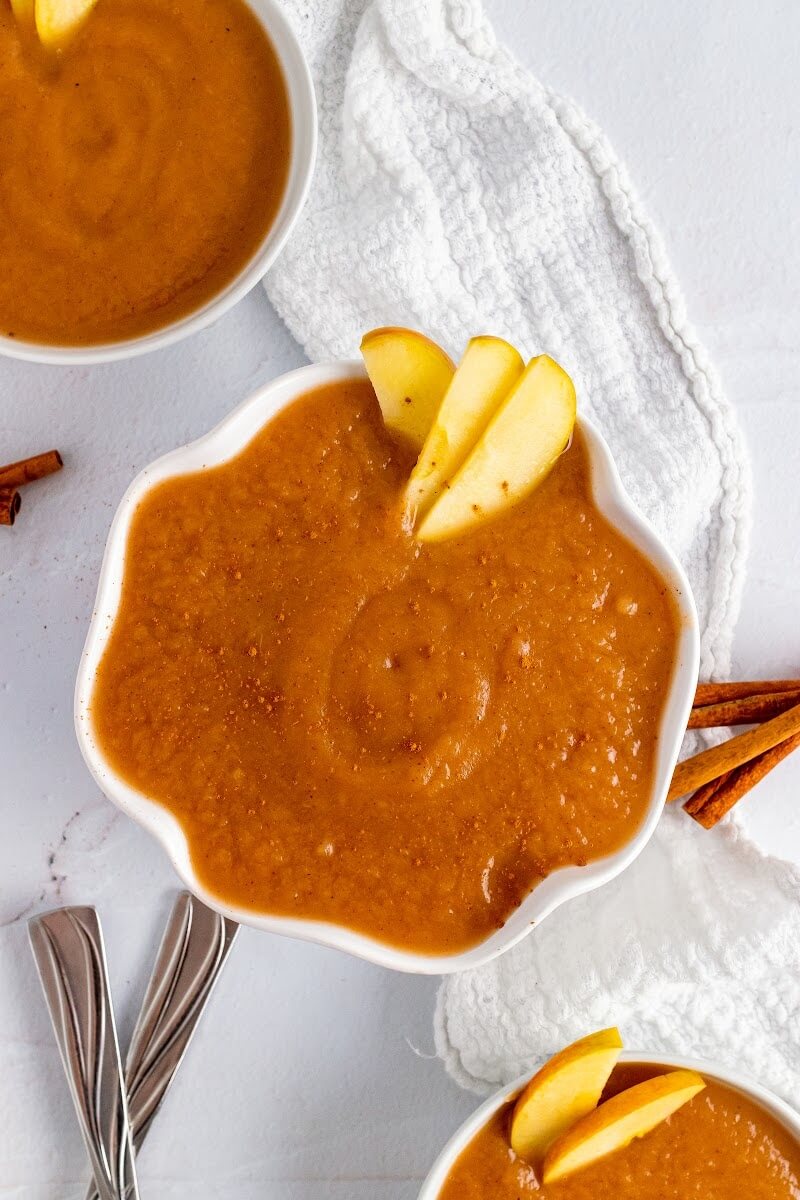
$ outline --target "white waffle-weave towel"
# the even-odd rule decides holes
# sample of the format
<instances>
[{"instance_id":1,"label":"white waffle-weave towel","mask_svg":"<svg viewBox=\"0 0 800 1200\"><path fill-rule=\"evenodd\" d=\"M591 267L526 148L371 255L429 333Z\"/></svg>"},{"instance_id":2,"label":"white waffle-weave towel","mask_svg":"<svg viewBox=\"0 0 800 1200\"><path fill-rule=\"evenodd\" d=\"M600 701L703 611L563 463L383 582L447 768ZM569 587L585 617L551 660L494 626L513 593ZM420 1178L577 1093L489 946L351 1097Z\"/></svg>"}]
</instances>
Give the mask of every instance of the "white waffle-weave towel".
<instances>
[{"instance_id":1,"label":"white waffle-weave towel","mask_svg":"<svg viewBox=\"0 0 800 1200\"><path fill-rule=\"evenodd\" d=\"M748 466L736 423L704 352L686 322L682 298L662 248L604 134L575 107L524 72L496 42L478 0L284 0L311 62L320 106L320 156L310 201L295 234L267 281L268 294L312 359L356 355L362 331L381 324L407 324L423 329L456 355L474 332L503 334L529 355L545 350L561 361L575 379L581 405L603 428L631 496L681 557L693 585L703 628L702 675L725 675L743 575L750 504ZM436 1013L437 1048L457 1081L481 1091L506 1080L574 1035L614 1020L623 1026L629 1045L709 1054L745 1066L800 1102L800 1041L784 1036L800 1007L800 931L796 873L759 855L733 827L709 836L680 813L669 814L639 863L602 892L567 905L498 963L444 982Z\"/></svg>"}]
</instances>

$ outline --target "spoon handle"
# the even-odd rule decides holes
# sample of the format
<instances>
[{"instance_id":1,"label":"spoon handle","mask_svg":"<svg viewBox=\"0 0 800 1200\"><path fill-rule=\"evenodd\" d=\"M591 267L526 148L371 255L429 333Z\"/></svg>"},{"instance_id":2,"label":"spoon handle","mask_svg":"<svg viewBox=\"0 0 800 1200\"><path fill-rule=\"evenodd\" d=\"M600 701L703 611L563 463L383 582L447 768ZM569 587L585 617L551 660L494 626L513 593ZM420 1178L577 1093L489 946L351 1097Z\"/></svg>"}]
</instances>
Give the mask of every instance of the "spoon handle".
<instances>
[{"instance_id":1,"label":"spoon handle","mask_svg":"<svg viewBox=\"0 0 800 1200\"><path fill-rule=\"evenodd\" d=\"M161 943L132 1037L126 1061L125 1077L134 1149L139 1150L180 1064L238 932L238 925L214 912L187 892L182 892L175 902ZM90 1185L86 1200L104 1200L95 1186Z\"/></svg>"},{"instance_id":2,"label":"spoon handle","mask_svg":"<svg viewBox=\"0 0 800 1200\"><path fill-rule=\"evenodd\" d=\"M29 936L70 1089L94 1175L98 1200L139 1200L128 1118L126 1097L110 995L102 934L95 909L88 907L62 908L30 920Z\"/></svg>"},{"instance_id":3,"label":"spoon handle","mask_svg":"<svg viewBox=\"0 0 800 1200\"><path fill-rule=\"evenodd\" d=\"M186 891L175 902L158 954L131 1041L125 1071L135 1148L140 1146L182 1060L207 1002L237 935L240 926L210 909Z\"/></svg>"}]
</instances>

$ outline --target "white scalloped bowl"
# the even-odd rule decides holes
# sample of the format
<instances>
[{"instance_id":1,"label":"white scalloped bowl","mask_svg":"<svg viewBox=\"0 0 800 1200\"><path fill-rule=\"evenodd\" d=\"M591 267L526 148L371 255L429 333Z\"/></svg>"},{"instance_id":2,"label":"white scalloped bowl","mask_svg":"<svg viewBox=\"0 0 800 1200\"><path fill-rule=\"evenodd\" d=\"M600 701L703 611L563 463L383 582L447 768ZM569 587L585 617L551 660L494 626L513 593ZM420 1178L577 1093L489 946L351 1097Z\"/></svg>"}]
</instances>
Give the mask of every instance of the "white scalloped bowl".
<instances>
[{"instance_id":1,"label":"white scalloped bowl","mask_svg":"<svg viewBox=\"0 0 800 1200\"><path fill-rule=\"evenodd\" d=\"M796 1139L800 1142L800 1115L784 1101L740 1072L707 1061L654 1055L646 1052L625 1051L620 1057L620 1062L638 1062L674 1068L695 1070L708 1079L727 1085L758 1105L774 1118ZM464 1149L501 1107L513 1098L530 1079L532 1071L496 1093L477 1109L455 1133L435 1162L419 1193L418 1200L437 1200L450 1171Z\"/></svg>"},{"instance_id":2,"label":"white scalloped bowl","mask_svg":"<svg viewBox=\"0 0 800 1200\"><path fill-rule=\"evenodd\" d=\"M206 436L157 460L137 477L124 496L111 527L101 570L96 603L78 673L75 701L75 719L78 741L89 769L104 793L162 844L185 885L207 904L238 922L271 932L307 939L335 947L390 968L425 974L449 973L485 963L519 941L560 904L603 885L624 870L644 848L658 823L689 715L698 673L699 649L698 623L690 589L681 567L627 498L605 442L588 420L579 421L589 448L595 499L603 514L654 564L673 594L681 617L676 661L661 724L654 782L646 818L622 849L585 867L560 868L534 889L501 927L477 945L456 954L428 956L388 945L336 924L260 913L226 904L199 883L192 866L186 838L176 818L160 804L130 787L112 770L94 736L90 714L92 687L120 601L128 532L135 509L147 491L167 478L215 466L237 455L277 412L306 392L329 383L366 376L361 363L347 362L304 367L263 386Z\"/></svg>"},{"instance_id":3,"label":"white scalloped bowl","mask_svg":"<svg viewBox=\"0 0 800 1200\"><path fill-rule=\"evenodd\" d=\"M68 366L89 365L130 358L169 346L209 326L231 309L262 279L279 255L303 209L312 180L317 148L317 116L315 94L310 71L297 38L278 0L245 0L263 27L280 63L288 96L291 119L291 156L285 190L278 212L258 247L233 278L198 308L160 328L121 340L79 346L42 343L0 336L0 355L33 362Z\"/></svg>"}]
</instances>

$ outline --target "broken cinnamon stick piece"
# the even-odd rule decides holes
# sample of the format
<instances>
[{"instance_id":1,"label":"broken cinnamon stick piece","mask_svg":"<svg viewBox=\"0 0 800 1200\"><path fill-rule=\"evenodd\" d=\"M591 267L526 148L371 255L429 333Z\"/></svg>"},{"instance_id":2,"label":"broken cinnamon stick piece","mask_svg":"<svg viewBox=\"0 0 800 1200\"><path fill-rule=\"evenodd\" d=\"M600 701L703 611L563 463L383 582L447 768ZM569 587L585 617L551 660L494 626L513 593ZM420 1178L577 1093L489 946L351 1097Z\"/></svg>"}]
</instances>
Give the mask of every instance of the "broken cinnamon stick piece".
<instances>
[{"instance_id":1,"label":"broken cinnamon stick piece","mask_svg":"<svg viewBox=\"0 0 800 1200\"><path fill-rule=\"evenodd\" d=\"M796 704L786 712L753 729L705 750L678 764L673 775L667 798L673 800L695 790L800 732L800 704Z\"/></svg>"},{"instance_id":2,"label":"broken cinnamon stick piece","mask_svg":"<svg viewBox=\"0 0 800 1200\"><path fill-rule=\"evenodd\" d=\"M21 505L21 501L19 493L15 488L8 487L6 488L0 488L0 525L7 526L13 526Z\"/></svg>"},{"instance_id":3,"label":"broken cinnamon stick piece","mask_svg":"<svg viewBox=\"0 0 800 1200\"><path fill-rule=\"evenodd\" d=\"M800 679L786 679L780 680L738 681L719 683L706 683L698 684L694 701L694 707L715 704L728 701L770 693L800 690Z\"/></svg>"},{"instance_id":4,"label":"broken cinnamon stick piece","mask_svg":"<svg viewBox=\"0 0 800 1200\"><path fill-rule=\"evenodd\" d=\"M61 469L64 463L58 450L51 450L42 454L36 455L5 466L0 466L0 488L11 487L18 487L45 477Z\"/></svg>"},{"instance_id":5,"label":"broken cinnamon stick piece","mask_svg":"<svg viewBox=\"0 0 800 1200\"><path fill-rule=\"evenodd\" d=\"M711 728L755 723L767 720L784 712L795 704L800 703L800 684L795 688L782 691L766 692L694 707L689 718L688 728Z\"/></svg>"},{"instance_id":6,"label":"broken cinnamon stick piece","mask_svg":"<svg viewBox=\"0 0 800 1200\"><path fill-rule=\"evenodd\" d=\"M730 811L733 806L776 766L794 750L800 747L800 732L697 790L684 805L684 809L706 829L712 828Z\"/></svg>"}]
</instances>

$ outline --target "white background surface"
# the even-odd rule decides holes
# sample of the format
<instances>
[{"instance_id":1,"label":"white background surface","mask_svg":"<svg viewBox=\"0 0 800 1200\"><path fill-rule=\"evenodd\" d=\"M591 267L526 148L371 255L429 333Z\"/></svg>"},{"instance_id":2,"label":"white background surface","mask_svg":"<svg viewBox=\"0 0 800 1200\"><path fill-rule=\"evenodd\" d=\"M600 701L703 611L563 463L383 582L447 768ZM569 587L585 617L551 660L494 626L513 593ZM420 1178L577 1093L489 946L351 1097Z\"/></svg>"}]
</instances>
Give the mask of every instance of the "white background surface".
<instances>
[{"instance_id":1,"label":"white background surface","mask_svg":"<svg viewBox=\"0 0 800 1200\"><path fill-rule=\"evenodd\" d=\"M84 1158L27 945L25 916L61 902L95 902L102 913L122 1035L129 1029L176 883L161 853L98 793L84 768L71 729L71 694L108 524L131 476L155 456L205 431L258 384L305 360L258 289L216 327L177 348L132 363L66 371L0 361L0 459L7 461L57 444L68 463L61 475L26 491L17 527L0 533L0 1195L18 1200L70 1200L83 1194ZM639 0L486 0L499 34L543 81L574 96L607 131L661 230L685 291L688 309L739 413L751 450L756 490L753 548L734 664L741 675L800 674L800 396L800 313L797 284L800 273L800 118L795 85L800 9L795 0L681 0L643 5ZM434 981L393 975L325 950L244 931L195 1043L139 1162L143 1196L237 1199L412 1200L440 1145L476 1102L456 1089L430 1054ZM800 758L779 768L746 806L747 826L768 849L800 859Z\"/></svg>"}]
</instances>

